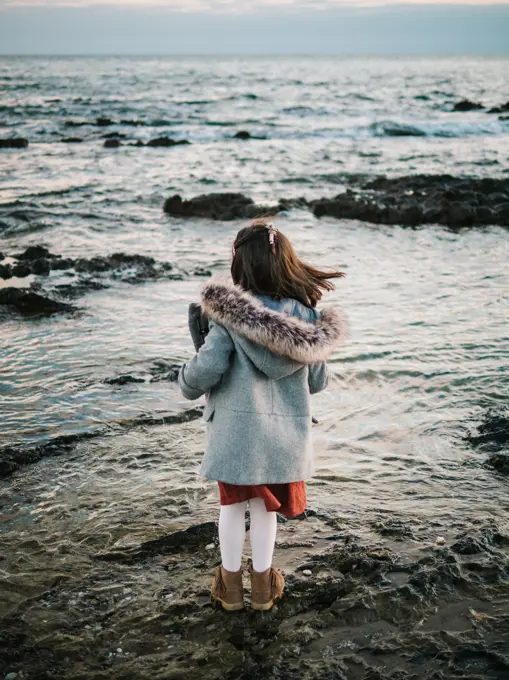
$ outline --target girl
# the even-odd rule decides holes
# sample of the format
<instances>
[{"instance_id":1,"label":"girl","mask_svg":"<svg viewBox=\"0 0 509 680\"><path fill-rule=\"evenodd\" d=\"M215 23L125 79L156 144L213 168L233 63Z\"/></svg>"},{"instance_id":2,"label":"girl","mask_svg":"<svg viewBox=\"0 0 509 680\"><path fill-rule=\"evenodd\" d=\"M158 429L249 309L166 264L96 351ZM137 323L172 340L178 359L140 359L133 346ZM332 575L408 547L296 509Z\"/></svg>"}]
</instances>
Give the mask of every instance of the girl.
<instances>
[{"instance_id":1,"label":"girl","mask_svg":"<svg viewBox=\"0 0 509 680\"><path fill-rule=\"evenodd\" d=\"M186 399L195 399L208 392L204 413L208 434L208 444L200 471L203 476L218 481L220 494L219 536L222 565L215 569L211 596L227 610L238 610L244 607L241 561L245 535L245 511L249 503L252 556L251 575L251 607L257 610L268 610L283 593L284 577L272 566L277 524L276 510L290 518L301 514L306 508L305 480L313 474L310 395L326 388L328 377L326 362L344 338L347 329L338 309L328 309L319 314L315 307L324 290L332 290L334 286L329 279L345 276L340 271L325 272L304 263L297 256L288 238L266 220L256 220L238 233L234 242L231 269L233 284L212 279L202 290L202 310L209 321L209 330L204 343L191 361L183 366L179 375L179 385Z\"/></svg>"}]
</instances>

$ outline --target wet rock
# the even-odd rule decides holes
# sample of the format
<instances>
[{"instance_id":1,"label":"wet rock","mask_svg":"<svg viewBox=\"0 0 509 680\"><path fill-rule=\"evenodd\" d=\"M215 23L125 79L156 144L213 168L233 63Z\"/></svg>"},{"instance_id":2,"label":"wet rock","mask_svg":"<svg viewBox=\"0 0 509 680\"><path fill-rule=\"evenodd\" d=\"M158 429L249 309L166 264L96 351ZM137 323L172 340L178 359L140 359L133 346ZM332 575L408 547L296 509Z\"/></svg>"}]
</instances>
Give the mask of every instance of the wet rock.
<instances>
[{"instance_id":1,"label":"wet rock","mask_svg":"<svg viewBox=\"0 0 509 680\"><path fill-rule=\"evenodd\" d=\"M482 422L477 426L477 431L475 434L469 433L464 440L474 447L479 447L483 450L497 452L505 448L509 448L509 413L505 411L498 411L490 409L485 412Z\"/></svg>"},{"instance_id":2,"label":"wet rock","mask_svg":"<svg viewBox=\"0 0 509 680\"><path fill-rule=\"evenodd\" d=\"M30 268L26 263L24 266L24 271L31 270L31 273L39 275L48 275L51 270L51 265L49 260L43 257L37 259L32 262Z\"/></svg>"},{"instance_id":3,"label":"wet rock","mask_svg":"<svg viewBox=\"0 0 509 680\"><path fill-rule=\"evenodd\" d=\"M120 119L120 124L128 126L133 126L135 127L147 125L144 121L131 119Z\"/></svg>"},{"instance_id":4,"label":"wet rock","mask_svg":"<svg viewBox=\"0 0 509 680\"><path fill-rule=\"evenodd\" d=\"M124 134L116 132L112 132L110 133L106 133L100 136L104 139L124 139L128 136Z\"/></svg>"},{"instance_id":5,"label":"wet rock","mask_svg":"<svg viewBox=\"0 0 509 680\"><path fill-rule=\"evenodd\" d=\"M48 316L58 313L74 311L76 308L72 305L54 300L31 291L11 287L0 289L0 304L14 309L25 316Z\"/></svg>"},{"instance_id":6,"label":"wet rock","mask_svg":"<svg viewBox=\"0 0 509 680\"><path fill-rule=\"evenodd\" d=\"M11 265L9 264L0 264L0 278L4 279L8 279L12 277L13 275L13 269Z\"/></svg>"},{"instance_id":7,"label":"wet rock","mask_svg":"<svg viewBox=\"0 0 509 680\"><path fill-rule=\"evenodd\" d=\"M111 139L107 139L104 143L104 147L107 148L117 148L121 146L121 141L117 138L113 138Z\"/></svg>"},{"instance_id":8,"label":"wet rock","mask_svg":"<svg viewBox=\"0 0 509 680\"><path fill-rule=\"evenodd\" d=\"M242 130L237 132L234 136L235 139L245 140L252 139L252 138L251 134L247 131Z\"/></svg>"},{"instance_id":9,"label":"wet rock","mask_svg":"<svg viewBox=\"0 0 509 680\"><path fill-rule=\"evenodd\" d=\"M509 112L509 101L497 107L494 107L487 111L491 114Z\"/></svg>"},{"instance_id":10,"label":"wet rock","mask_svg":"<svg viewBox=\"0 0 509 680\"><path fill-rule=\"evenodd\" d=\"M67 137L62 139L62 142L67 143L81 143L85 140L82 139L84 138L74 137L70 136L72 137Z\"/></svg>"},{"instance_id":11,"label":"wet rock","mask_svg":"<svg viewBox=\"0 0 509 680\"><path fill-rule=\"evenodd\" d=\"M110 119L106 117L98 117L95 122L95 125L100 127L104 127L109 126L114 124L114 122Z\"/></svg>"},{"instance_id":12,"label":"wet rock","mask_svg":"<svg viewBox=\"0 0 509 680\"><path fill-rule=\"evenodd\" d=\"M147 142L146 146L153 147L171 147L179 145L188 145L191 143L187 140L176 140L169 138L165 137L156 138L151 140Z\"/></svg>"},{"instance_id":13,"label":"wet rock","mask_svg":"<svg viewBox=\"0 0 509 680\"><path fill-rule=\"evenodd\" d=\"M471 100L462 100L456 103L453 108L453 111L465 112L475 110L480 110L484 108L482 104L470 101Z\"/></svg>"},{"instance_id":14,"label":"wet rock","mask_svg":"<svg viewBox=\"0 0 509 680\"><path fill-rule=\"evenodd\" d=\"M195 407L176 414L161 414L155 415L151 414L147 414L124 420L117 420L115 423L121 427L130 428L140 426L153 426L166 424L173 425L188 422L201 418L203 414L203 407Z\"/></svg>"},{"instance_id":15,"label":"wet rock","mask_svg":"<svg viewBox=\"0 0 509 680\"><path fill-rule=\"evenodd\" d=\"M22 278L27 276L32 273L30 268L26 263L21 262L16 265L12 268L12 276ZM7 278L2 276L0 271L0 273L0 278Z\"/></svg>"},{"instance_id":16,"label":"wet rock","mask_svg":"<svg viewBox=\"0 0 509 680\"><path fill-rule=\"evenodd\" d=\"M42 459L48 457L61 455L72 451L78 442L104 433L104 428L99 431L59 436L52 439L48 442L37 446L27 447L23 447L9 446L0 448L0 477L6 477L16 470L25 465L37 462Z\"/></svg>"},{"instance_id":17,"label":"wet rock","mask_svg":"<svg viewBox=\"0 0 509 680\"><path fill-rule=\"evenodd\" d=\"M38 245L29 247L23 252L12 256L19 262L12 267L8 265L0 265L0 277L7 278L13 275L13 269L16 269L18 276L27 276L31 274L46 275L53 271L59 271L72 270L79 274L101 276L107 276L112 279L135 283L166 277L173 277L173 265L168 262L160 262L151 257L134 254L116 253L106 256L98 256L90 258L65 258L49 252L47 248ZM74 283L54 287L69 296L72 288L85 292L89 290L96 290L106 287L102 282L80 277Z\"/></svg>"},{"instance_id":18,"label":"wet rock","mask_svg":"<svg viewBox=\"0 0 509 680\"><path fill-rule=\"evenodd\" d=\"M345 192L331 199L318 199L309 203L316 217L330 216L342 219L356 219L369 222L387 224L399 224L403 226L415 226L430 223L443 224L454 228L493 224L509 226L509 210L505 207L509 199L509 179L482 179L456 178L446 175L428 176L424 174L410 177L394 178L380 177L366 182L360 181L360 187L355 190L349 189Z\"/></svg>"},{"instance_id":19,"label":"wet rock","mask_svg":"<svg viewBox=\"0 0 509 680\"><path fill-rule=\"evenodd\" d=\"M196 276L203 277L207 277L212 276L212 272L209 270L203 267L195 267L192 273Z\"/></svg>"},{"instance_id":20,"label":"wet rock","mask_svg":"<svg viewBox=\"0 0 509 680\"><path fill-rule=\"evenodd\" d=\"M111 385L124 385L134 383L144 383L145 381L144 379L133 376L129 374L125 374L105 379L104 382Z\"/></svg>"},{"instance_id":21,"label":"wet rock","mask_svg":"<svg viewBox=\"0 0 509 680\"><path fill-rule=\"evenodd\" d=\"M491 455L487 458L486 465L494 469L498 472L502 474L509 475L509 454L500 453L496 453Z\"/></svg>"},{"instance_id":22,"label":"wet rock","mask_svg":"<svg viewBox=\"0 0 509 680\"><path fill-rule=\"evenodd\" d=\"M15 254L14 256L17 260L28 261L32 261L41 258L56 257L50 254L48 249L43 246L38 245L27 247L23 253Z\"/></svg>"},{"instance_id":23,"label":"wet rock","mask_svg":"<svg viewBox=\"0 0 509 680\"><path fill-rule=\"evenodd\" d=\"M455 543L451 545L451 551L460 555L473 555L491 551L492 547L488 542L485 537L479 537L468 535L459 538Z\"/></svg>"},{"instance_id":24,"label":"wet rock","mask_svg":"<svg viewBox=\"0 0 509 680\"><path fill-rule=\"evenodd\" d=\"M173 364L161 359L154 362L154 366L150 367L150 372L152 376L151 382L158 382L162 381L175 382L178 380L178 376L181 366L176 364Z\"/></svg>"},{"instance_id":25,"label":"wet rock","mask_svg":"<svg viewBox=\"0 0 509 680\"><path fill-rule=\"evenodd\" d=\"M68 299L75 299L90 292L101 290L109 288L107 284L88 278L79 278L74 280L72 284L59 284L54 286L55 292L61 297Z\"/></svg>"},{"instance_id":26,"label":"wet rock","mask_svg":"<svg viewBox=\"0 0 509 680\"><path fill-rule=\"evenodd\" d=\"M349 188L343 193L331 198L322 198L309 201L304 198L280 199L277 206L257 206L249 197L239 193L205 194L185 201L177 194L165 200L163 208L167 214L180 217L201 217L220 220L249 219L259 216L274 215L281 211L295 209L310 209L318 217L330 216L340 219L355 219L367 222L415 227L424 224L443 224L452 228L470 227L495 224L509 227L509 179L495 179L457 178L447 175L418 175L409 177L393 178L380 177L368 180L360 176L349 179L352 185L357 184L355 189Z\"/></svg>"},{"instance_id":27,"label":"wet rock","mask_svg":"<svg viewBox=\"0 0 509 680\"><path fill-rule=\"evenodd\" d=\"M268 207L255 205L252 200L240 193L219 193L198 196L189 200L183 200L178 194L167 199L164 204L163 209L168 215L186 217L202 217L225 221L252 218L258 215L279 213L279 206Z\"/></svg>"},{"instance_id":28,"label":"wet rock","mask_svg":"<svg viewBox=\"0 0 509 680\"><path fill-rule=\"evenodd\" d=\"M192 526L188 528L154 540L148 541L135 548L130 547L125 549L111 552L100 553L94 556L101 560L120 562L127 564L144 560L159 555L168 555L190 550L205 549L208 544L214 543L217 537L217 522L207 522L202 524Z\"/></svg>"},{"instance_id":29,"label":"wet rock","mask_svg":"<svg viewBox=\"0 0 509 680\"><path fill-rule=\"evenodd\" d=\"M397 540L403 540L406 538L411 538L415 540L414 532L407 522L396 518L382 518L384 519L377 520L372 523L372 526L375 531L382 536L388 536L396 539Z\"/></svg>"},{"instance_id":30,"label":"wet rock","mask_svg":"<svg viewBox=\"0 0 509 680\"><path fill-rule=\"evenodd\" d=\"M12 149L26 148L28 145L28 140L25 138L9 138L5 139L0 139L0 149L5 148L14 148Z\"/></svg>"}]
</instances>

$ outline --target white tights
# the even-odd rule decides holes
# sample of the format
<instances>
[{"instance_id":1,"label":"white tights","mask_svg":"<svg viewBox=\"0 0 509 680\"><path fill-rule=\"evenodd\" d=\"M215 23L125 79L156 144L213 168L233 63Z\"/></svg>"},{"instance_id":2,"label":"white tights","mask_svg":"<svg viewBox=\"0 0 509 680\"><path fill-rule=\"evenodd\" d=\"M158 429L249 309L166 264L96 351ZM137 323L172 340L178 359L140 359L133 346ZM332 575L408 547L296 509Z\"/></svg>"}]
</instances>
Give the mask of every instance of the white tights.
<instances>
[{"instance_id":1,"label":"white tights","mask_svg":"<svg viewBox=\"0 0 509 680\"><path fill-rule=\"evenodd\" d=\"M219 527L219 539L223 567L228 571L238 571L241 567L241 560L245 537L245 513L249 502L250 516L250 539L252 551L253 569L258 572L266 571L272 564L275 543L277 526L277 517L276 512L267 512L264 501L259 498L253 498L248 501L229 505L220 506Z\"/></svg>"}]
</instances>

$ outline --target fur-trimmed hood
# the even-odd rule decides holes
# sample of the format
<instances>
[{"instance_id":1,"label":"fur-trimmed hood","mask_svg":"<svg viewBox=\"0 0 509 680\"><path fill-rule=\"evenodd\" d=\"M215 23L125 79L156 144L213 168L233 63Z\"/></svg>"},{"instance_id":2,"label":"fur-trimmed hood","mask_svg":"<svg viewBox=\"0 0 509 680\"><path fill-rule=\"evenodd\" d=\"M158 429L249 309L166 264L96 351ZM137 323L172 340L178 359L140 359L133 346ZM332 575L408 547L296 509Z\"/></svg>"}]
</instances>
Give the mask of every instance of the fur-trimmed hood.
<instances>
[{"instance_id":1,"label":"fur-trimmed hood","mask_svg":"<svg viewBox=\"0 0 509 680\"><path fill-rule=\"evenodd\" d=\"M348 332L347 322L341 310L336 307L323 310L315 323L310 323L296 317L268 308L252 294L232 283L216 279L207 283L202 290L202 308L207 317L231 330L235 333L258 345L265 347L275 354L292 360L301 364L309 364L326 361L344 341Z\"/></svg>"}]
</instances>

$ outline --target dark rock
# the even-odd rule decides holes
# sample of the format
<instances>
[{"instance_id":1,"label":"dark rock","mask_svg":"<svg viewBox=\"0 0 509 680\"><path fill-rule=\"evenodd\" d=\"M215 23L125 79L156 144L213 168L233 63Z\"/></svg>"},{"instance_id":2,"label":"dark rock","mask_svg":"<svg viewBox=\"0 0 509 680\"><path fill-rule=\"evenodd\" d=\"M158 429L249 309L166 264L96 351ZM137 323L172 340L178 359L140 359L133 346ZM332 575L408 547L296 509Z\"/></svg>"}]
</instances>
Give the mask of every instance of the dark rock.
<instances>
[{"instance_id":1,"label":"dark rock","mask_svg":"<svg viewBox=\"0 0 509 680\"><path fill-rule=\"evenodd\" d=\"M128 137L125 134L116 132L110 132L112 133L107 133L100 136L104 139L119 139Z\"/></svg>"},{"instance_id":2,"label":"dark rock","mask_svg":"<svg viewBox=\"0 0 509 680\"><path fill-rule=\"evenodd\" d=\"M509 120L509 116L505 116L501 115L500 117L499 115L499 120L504 121L505 121Z\"/></svg>"},{"instance_id":3,"label":"dark rock","mask_svg":"<svg viewBox=\"0 0 509 680\"><path fill-rule=\"evenodd\" d=\"M191 143L187 140L175 140L165 137L156 138L151 140L147 142L146 146L153 147L171 147L179 145L188 145Z\"/></svg>"},{"instance_id":4,"label":"dark rock","mask_svg":"<svg viewBox=\"0 0 509 680\"><path fill-rule=\"evenodd\" d=\"M472 536L463 536L451 546L452 552L462 555L473 555L482 553L490 550L491 548L485 539Z\"/></svg>"},{"instance_id":5,"label":"dark rock","mask_svg":"<svg viewBox=\"0 0 509 680\"><path fill-rule=\"evenodd\" d=\"M22 278L27 276L31 274L32 272L30 267L25 263L19 263L13 267L12 272L12 276Z\"/></svg>"},{"instance_id":6,"label":"dark rock","mask_svg":"<svg viewBox=\"0 0 509 680\"><path fill-rule=\"evenodd\" d=\"M119 562L128 564L153 557L157 555L166 555L189 550L193 551L215 541L217 534L217 525L214 521L192 526L188 528L151 541L144 542L137 547L122 549L117 551L95 554L96 559Z\"/></svg>"},{"instance_id":7,"label":"dark rock","mask_svg":"<svg viewBox=\"0 0 509 680\"><path fill-rule=\"evenodd\" d=\"M456 103L453 108L453 111L458 111L463 112L483 109L484 107L482 104L473 102L469 100L462 100Z\"/></svg>"},{"instance_id":8,"label":"dark rock","mask_svg":"<svg viewBox=\"0 0 509 680\"><path fill-rule=\"evenodd\" d=\"M107 139L104 143L104 147L107 148L117 148L121 146L121 142L118 138L114 138L112 139Z\"/></svg>"},{"instance_id":9,"label":"dark rock","mask_svg":"<svg viewBox=\"0 0 509 680\"><path fill-rule=\"evenodd\" d=\"M13 275L13 269L11 265L10 264L6 264L4 265L0 264L0 278L4 279L8 279L12 277Z\"/></svg>"},{"instance_id":10,"label":"dark rock","mask_svg":"<svg viewBox=\"0 0 509 680\"><path fill-rule=\"evenodd\" d=\"M2 261L5 257L3 253L1 251L0 253L0 261Z\"/></svg>"},{"instance_id":11,"label":"dark rock","mask_svg":"<svg viewBox=\"0 0 509 680\"><path fill-rule=\"evenodd\" d=\"M269 214L274 214L280 211L279 206L266 207L255 205L252 200L240 193L220 193L214 194L201 195L187 201L183 200L178 194L167 199L164 204L163 209L168 215L187 217L204 217L219 220L230 220L252 218L258 215Z\"/></svg>"},{"instance_id":12,"label":"dark rock","mask_svg":"<svg viewBox=\"0 0 509 680\"><path fill-rule=\"evenodd\" d=\"M509 111L509 101L497 107L494 107L487 111L491 114L498 113L504 113Z\"/></svg>"},{"instance_id":13,"label":"dark rock","mask_svg":"<svg viewBox=\"0 0 509 680\"><path fill-rule=\"evenodd\" d=\"M31 291L9 287L0 290L0 305L5 305L14 308L25 316L40 315L48 315L75 310L76 308L71 305L54 300L40 295Z\"/></svg>"},{"instance_id":14,"label":"dark rock","mask_svg":"<svg viewBox=\"0 0 509 680\"><path fill-rule=\"evenodd\" d=\"M147 124L144 121L128 119L120 119L120 124L128 126L133 126L137 127L138 126L143 126Z\"/></svg>"},{"instance_id":15,"label":"dark rock","mask_svg":"<svg viewBox=\"0 0 509 680\"><path fill-rule=\"evenodd\" d=\"M48 275L51 270L51 265L49 260L45 258L40 258L31 262L31 273L39 275Z\"/></svg>"},{"instance_id":16,"label":"dark rock","mask_svg":"<svg viewBox=\"0 0 509 680\"><path fill-rule=\"evenodd\" d=\"M234 136L235 139L247 140L252 138L251 134L247 131L242 130L237 132Z\"/></svg>"},{"instance_id":17,"label":"dark rock","mask_svg":"<svg viewBox=\"0 0 509 680\"><path fill-rule=\"evenodd\" d=\"M451 227L469 227L487 224L497 224L509 226L509 214L500 196L505 199L509 191L509 179L487 179L457 178L446 175L417 175L400 178L381 177L366 181L360 180L360 187L354 191L350 189L334 198L311 201L309 205L317 217L328 216L346 219L357 219L369 222L387 224L399 224L403 226L414 226L430 223L444 224Z\"/></svg>"},{"instance_id":18,"label":"dark rock","mask_svg":"<svg viewBox=\"0 0 509 680\"><path fill-rule=\"evenodd\" d=\"M28 145L28 140L25 138L8 138L6 139L0 139L0 148L26 148Z\"/></svg>"},{"instance_id":19,"label":"dark rock","mask_svg":"<svg viewBox=\"0 0 509 680\"><path fill-rule=\"evenodd\" d=\"M169 363L164 360L156 360L150 370L152 377L151 382L158 382L162 381L175 382L178 380L178 376L181 366L179 365Z\"/></svg>"},{"instance_id":20,"label":"dark rock","mask_svg":"<svg viewBox=\"0 0 509 680\"><path fill-rule=\"evenodd\" d=\"M114 123L111 119L104 117L99 117L98 119L97 117L95 124L100 127L104 127L109 126L114 124Z\"/></svg>"},{"instance_id":21,"label":"dark rock","mask_svg":"<svg viewBox=\"0 0 509 680\"><path fill-rule=\"evenodd\" d=\"M490 409L485 412L482 422L478 425L476 434L469 434L464 438L469 444L475 447L479 447L483 450L497 452L505 448L509 448L509 413L502 411L497 411Z\"/></svg>"},{"instance_id":22,"label":"dark rock","mask_svg":"<svg viewBox=\"0 0 509 680\"><path fill-rule=\"evenodd\" d=\"M104 382L111 385L123 385L131 383L143 383L146 381L141 378L137 378L131 375L127 374L126 375L122 375L110 378L105 379Z\"/></svg>"},{"instance_id":23,"label":"dark rock","mask_svg":"<svg viewBox=\"0 0 509 680\"><path fill-rule=\"evenodd\" d=\"M62 142L67 143L80 143L84 141L82 138L74 137L67 137L62 139Z\"/></svg>"},{"instance_id":24,"label":"dark rock","mask_svg":"<svg viewBox=\"0 0 509 680\"><path fill-rule=\"evenodd\" d=\"M205 268L201 267L195 267L194 271L193 269L193 274L196 276L205 277L212 276L212 272L209 270Z\"/></svg>"},{"instance_id":25,"label":"dark rock","mask_svg":"<svg viewBox=\"0 0 509 680\"><path fill-rule=\"evenodd\" d=\"M154 258L136 254L116 253L106 256L98 256L90 258L63 258L59 255L51 253L44 246L30 246L23 252L12 256L19 261L13 265L0 265L0 278L10 278L14 272L16 276L23 277L32 274L46 276L52 271L63 271L67 270L70 276L80 275L71 283L53 285L52 289L60 296L68 298L74 298L93 290L100 290L108 287L103 278L119 280L134 284L163 278L183 280L184 276L183 272L175 272L172 264L168 262L158 262ZM204 275L198 272L194 275ZM54 280L50 280L50 286Z\"/></svg>"},{"instance_id":26,"label":"dark rock","mask_svg":"<svg viewBox=\"0 0 509 680\"><path fill-rule=\"evenodd\" d=\"M486 462L486 465L505 475L509 475L509 454L500 453L496 453L489 456Z\"/></svg>"},{"instance_id":27,"label":"dark rock","mask_svg":"<svg viewBox=\"0 0 509 680\"><path fill-rule=\"evenodd\" d=\"M108 288L109 286L101 282L90 279L85 279L79 278L71 284L60 284L55 287L55 292L61 297L69 299L75 299L87 293Z\"/></svg>"},{"instance_id":28,"label":"dark rock","mask_svg":"<svg viewBox=\"0 0 509 680\"><path fill-rule=\"evenodd\" d=\"M18 260L27 261L31 261L36 260L40 258L45 258L54 257L47 248L39 245L35 246L30 246L22 253L13 256Z\"/></svg>"}]
</instances>

